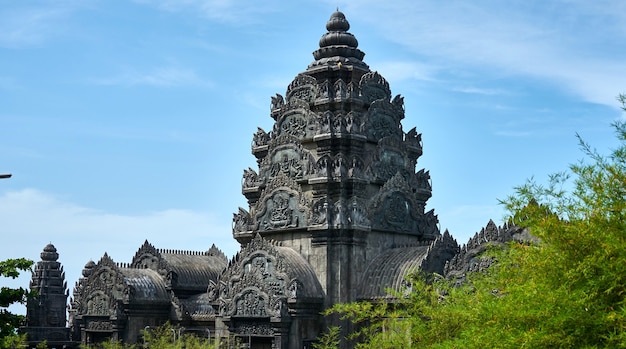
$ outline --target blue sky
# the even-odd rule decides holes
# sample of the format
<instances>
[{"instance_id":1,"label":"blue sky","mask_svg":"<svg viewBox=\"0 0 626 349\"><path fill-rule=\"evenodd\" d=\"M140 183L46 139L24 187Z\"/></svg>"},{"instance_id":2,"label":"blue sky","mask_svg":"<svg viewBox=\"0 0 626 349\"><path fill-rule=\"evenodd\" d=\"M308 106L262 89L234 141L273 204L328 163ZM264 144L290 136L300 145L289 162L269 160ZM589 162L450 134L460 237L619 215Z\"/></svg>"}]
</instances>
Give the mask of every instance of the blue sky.
<instances>
[{"instance_id":1,"label":"blue sky","mask_svg":"<svg viewBox=\"0 0 626 349\"><path fill-rule=\"evenodd\" d=\"M146 238L158 248L205 251L214 243L232 257L238 247L231 234L232 213L247 205L240 189L243 169L257 166L249 147L257 126L271 130L270 96L284 93L289 82L310 63L329 16L337 7L346 14L368 65L388 79L393 93L405 96L405 131L415 126L423 134L424 152L416 168L430 170L434 195L427 205L438 214L442 231L448 228L461 244L493 218L500 225L505 214L497 202L531 177L541 180L581 159L576 133L604 153L617 144L610 123L624 116L615 97L626 90L626 2L605 0L417 1L275 1L117 0L14 1L0 0L0 173L13 173L13 178L0 180L0 259L23 257L38 260L42 248L51 241L57 247L71 289L85 263L108 252L116 262L128 262ZM28 278L16 281L26 287Z\"/></svg>"}]
</instances>

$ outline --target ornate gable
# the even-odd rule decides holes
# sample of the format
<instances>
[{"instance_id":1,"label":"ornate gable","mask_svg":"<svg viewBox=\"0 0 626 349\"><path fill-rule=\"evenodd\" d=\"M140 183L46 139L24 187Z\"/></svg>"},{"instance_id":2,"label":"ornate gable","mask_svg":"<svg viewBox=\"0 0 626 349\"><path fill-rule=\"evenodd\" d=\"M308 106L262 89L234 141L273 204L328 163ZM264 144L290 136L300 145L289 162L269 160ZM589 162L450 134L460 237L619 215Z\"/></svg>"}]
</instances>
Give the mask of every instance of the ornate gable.
<instances>
[{"instance_id":1,"label":"ornate gable","mask_svg":"<svg viewBox=\"0 0 626 349\"><path fill-rule=\"evenodd\" d=\"M377 72L369 72L363 75L360 80L360 86L361 94L364 99L367 103L371 103L377 100L384 100L389 101L391 97L391 92L388 83L384 77Z\"/></svg>"},{"instance_id":2,"label":"ornate gable","mask_svg":"<svg viewBox=\"0 0 626 349\"><path fill-rule=\"evenodd\" d=\"M287 101L287 104L291 104L296 103L296 101L312 102L318 94L317 87L317 80L313 77L309 75L303 74L298 74L296 78L291 82L287 89L286 97Z\"/></svg>"},{"instance_id":3,"label":"ornate gable","mask_svg":"<svg viewBox=\"0 0 626 349\"><path fill-rule=\"evenodd\" d=\"M287 302L290 285L295 281L290 279L287 273L289 266L274 244L264 239L257 234L233 259L221 276L218 283L211 283L208 295L219 302L219 316L230 317L256 318L281 317L286 316Z\"/></svg>"},{"instance_id":4,"label":"ornate gable","mask_svg":"<svg viewBox=\"0 0 626 349\"><path fill-rule=\"evenodd\" d=\"M319 310L324 298L322 288L310 265L295 251L263 238L258 233L231 261L220 277L218 282L211 282L208 292L210 300L218 305L220 316L228 318L284 318L289 317L290 309L296 309L303 304L310 309L313 303L313 309Z\"/></svg>"},{"instance_id":5,"label":"ornate gable","mask_svg":"<svg viewBox=\"0 0 626 349\"><path fill-rule=\"evenodd\" d=\"M92 268L90 274L86 279L80 297L79 304L82 306L80 310L82 315L97 316L116 316L118 311L123 310L117 305L118 300L122 300L129 292L124 284L124 277L120 270L114 261L105 253L98 263Z\"/></svg>"},{"instance_id":6,"label":"ornate gable","mask_svg":"<svg viewBox=\"0 0 626 349\"><path fill-rule=\"evenodd\" d=\"M131 268L144 269L148 268L158 272L161 276L165 277L167 274L169 269L167 263L163 258L160 252L151 244L146 240L136 253L130 265Z\"/></svg>"},{"instance_id":7,"label":"ornate gable","mask_svg":"<svg viewBox=\"0 0 626 349\"><path fill-rule=\"evenodd\" d=\"M439 234L437 225L438 221L436 216L432 210L424 214L424 202L419 201L414 190L406 179L398 172L391 179L386 182L378 193L370 200L369 205L370 219L372 223L372 228L377 229L397 231L401 231L417 235L424 239L435 239Z\"/></svg>"}]
</instances>

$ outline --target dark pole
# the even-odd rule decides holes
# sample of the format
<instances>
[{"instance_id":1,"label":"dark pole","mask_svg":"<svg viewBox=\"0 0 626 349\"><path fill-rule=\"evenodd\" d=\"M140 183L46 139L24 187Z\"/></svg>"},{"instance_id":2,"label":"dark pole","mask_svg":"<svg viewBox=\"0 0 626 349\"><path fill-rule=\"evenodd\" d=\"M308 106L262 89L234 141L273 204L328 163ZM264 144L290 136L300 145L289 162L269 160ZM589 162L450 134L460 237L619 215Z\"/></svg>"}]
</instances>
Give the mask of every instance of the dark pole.
<instances>
[{"instance_id":1,"label":"dark pole","mask_svg":"<svg viewBox=\"0 0 626 349\"><path fill-rule=\"evenodd\" d=\"M12 174L0 174L0 179L7 178L11 178Z\"/></svg>"}]
</instances>

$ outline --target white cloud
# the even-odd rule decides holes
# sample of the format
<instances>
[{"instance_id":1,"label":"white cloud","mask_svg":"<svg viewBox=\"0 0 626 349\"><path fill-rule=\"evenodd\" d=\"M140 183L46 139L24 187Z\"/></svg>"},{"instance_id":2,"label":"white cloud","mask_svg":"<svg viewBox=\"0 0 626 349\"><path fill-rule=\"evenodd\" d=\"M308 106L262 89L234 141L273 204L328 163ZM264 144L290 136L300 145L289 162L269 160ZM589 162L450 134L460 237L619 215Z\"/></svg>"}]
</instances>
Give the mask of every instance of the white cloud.
<instances>
[{"instance_id":1,"label":"white cloud","mask_svg":"<svg viewBox=\"0 0 626 349\"><path fill-rule=\"evenodd\" d=\"M63 264L69 289L73 287L80 274L85 263L91 260L98 261L106 251L117 262L130 262L136 251L146 239L156 247L183 250L207 251L213 243L230 257L238 250L238 243L232 238L230 221L221 221L209 212L198 212L182 209L172 209L141 214L127 215L103 211L81 206L59 197L33 189L25 189L20 191L6 192L0 196L0 219L3 242L0 246L0 259L25 257L36 261L40 260L39 254L47 243L53 243L60 254L59 261ZM10 283L19 287L27 287L31 275L27 274Z\"/></svg>"},{"instance_id":2,"label":"white cloud","mask_svg":"<svg viewBox=\"0 0 626 349\"><path fill-rule=\"evenodd\" d=\"M195 86L211 88L214 87L214 83L199 76L191 69L176 67L160 67L147 72L128 71L116 76L101 78L96 78L91 80L94 84L110 86L124 86L128 87L133 86L175 87L182 86Z\"/></svg>"},{"instance_id":3,"label":"white cloud","mask_svg":"<svg viewBox=\"0 0 626 349\"><path fill-rule=\"evenodd\" d=\"M622 78L626 73L626 53L618 44L626 39L625 3L618 1L605 1L601 4L585 1L514 1L510 2L424 1L401 0L388 3L365 0L340 6L350 17L364 21L393 41L424 57L425 64L431 61L450 69L478 69L492 76L515 75L541 79L586 101L617 107L613 97L624 89Z\"/></svg>"},{"instance_id":4,"label":"white cloud","mask_svg":"<svg viewBox=\"0 0 626 349\"><path fill-rule=\"evenodd\" d=\"M67 28L66 23L71 15L78 10L91 7L93 1L85 0L60 0L52 2L42 2L37 5L20 1L5 2L0 8L0 48L17 49L22 49L40 46L50 38L66 30Z\"/></svg>"},{"instance_id":5,"label":"white cloud","mask_svg":"<svg viewBox=\"0 0 626 349\"><path fill-rule=\"evenodd\" d=\"M257 1L249 0L183 0L135 0L136 2L153 6L165 11L175 12L184 11L190 11L212 20L239 25L246 24L252 24L258 22L262 15L276 11L279 6L280 2L276 0L264 1L262 4Z\"/></svg>"},{"instance_id":6,"label":"white cloud","mask_svg":"<svg viewBox=\"0 0 626 349\"><path fill-rule=\"evenodd\" d=\"M470 86L458 86L460 87L455 87L451 90L458 92L469 94L487 95L489 95L487 96L508 94L508 92L501 89L487 88L482 88Z\"/></svg>"}]
</instances>

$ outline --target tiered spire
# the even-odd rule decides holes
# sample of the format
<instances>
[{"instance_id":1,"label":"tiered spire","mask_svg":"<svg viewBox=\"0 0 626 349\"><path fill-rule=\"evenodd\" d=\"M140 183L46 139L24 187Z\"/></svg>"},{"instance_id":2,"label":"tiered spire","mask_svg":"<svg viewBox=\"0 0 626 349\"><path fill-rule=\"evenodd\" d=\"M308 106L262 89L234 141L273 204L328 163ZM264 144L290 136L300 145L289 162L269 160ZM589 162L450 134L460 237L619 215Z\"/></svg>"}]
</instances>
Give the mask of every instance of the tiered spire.
<instances>
[{"instance_id":1,"label":"tiered spire","mask_svg":"<svg viewBox=\"0 0 626 349\"><path fill-rule=\"evenodd\" d=\"M365 53L358 49L358 41L354 35L348 32L350 25L342 12L336 11L331 16L326 25L328 32L323 35L319 42L320 48L312 53L316 61L309 66L309 69L322 65L333 64L353 64L368 69L368 66L362 62Z\"/></svg>"},{"instance_id":2,"label":"tiered spire","mask_svg":"<svg viewBox=\"0 0 626 349\"><path fill-rule=\"evenodd\" d=\"M65 281L65 276L62 265L58 261L59 254L53 244L48 244L44 248L40 255L41 261L37 262L32 275L32 280L30 284L30 290L36 292L36 296L29 298L27 302L27 316L26 320L27 324L23 331L28 332L30 344L39 342L45 339L50 343L61 343L69 341L69 329L65 328L66 322L66 304L68 295L67 288Z\"/></svg>"}]
</instances>

